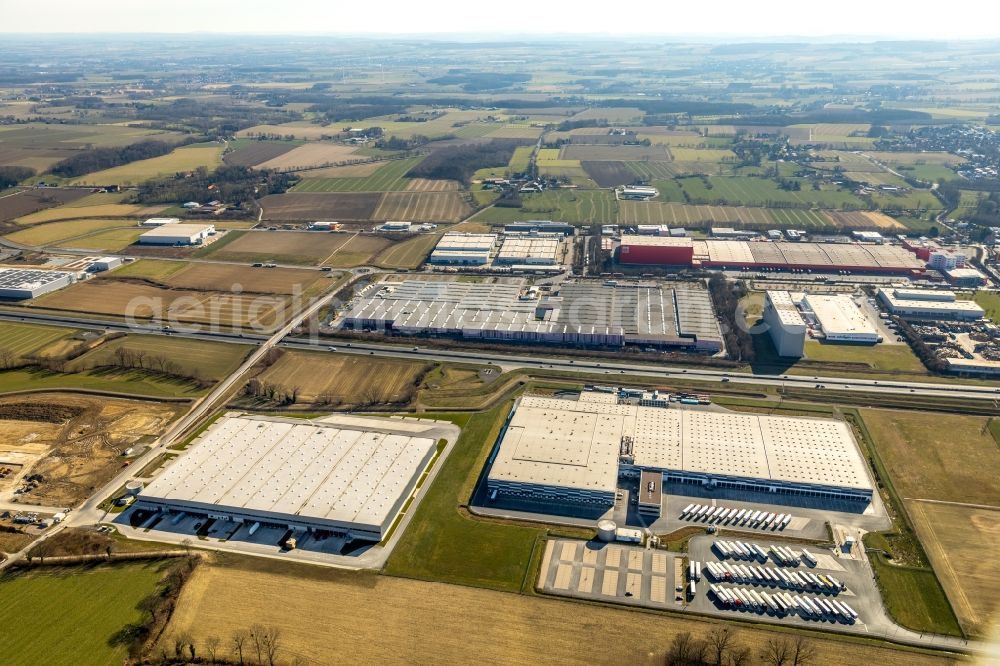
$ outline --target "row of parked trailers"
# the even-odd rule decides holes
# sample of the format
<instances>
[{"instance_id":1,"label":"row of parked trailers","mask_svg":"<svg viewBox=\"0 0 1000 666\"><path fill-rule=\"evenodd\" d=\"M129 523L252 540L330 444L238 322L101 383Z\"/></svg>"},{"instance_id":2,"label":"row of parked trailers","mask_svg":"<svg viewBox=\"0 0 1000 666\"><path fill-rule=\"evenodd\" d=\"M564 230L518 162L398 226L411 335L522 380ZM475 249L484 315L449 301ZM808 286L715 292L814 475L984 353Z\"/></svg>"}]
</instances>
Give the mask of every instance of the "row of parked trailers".
<instances>
[{"instance_id":1,"label":"row of parked trailers","mask_svg":"<svg viewBox=\"0 0 1000 666\"><path fill-rule=\"evenodd\" d=\"M736 587L727 588L720 585L710 585L710 591L717 601L725 607L764 612L770 611L776 615L787 615L795 612L804 618L822 620L826 619L841 620L851 624L860 619L858 614L848 603L832 599L812 598L802 595L793 595L786 592L774 592L770 593Z\"/></svg>"},{"instance_id":2,"label":"row of parked trailers","mask_svg":"<svg viewBox=\"0 0 1000 666\"><path fill-rule=\"evenodd\" d=\"M732 564L724 562L718 563L709 562L704 566L712 579L718 582L740 583L803 590L818 591L835 595L846 589L846 585L833 576L818 574L806 571L785 571L781 569L752 565Z\"/></svg>"},{"instance_id":3,"label":"row of parked trailers","mask_svg":"<svg viewBox=\"0 0 1000 666\"><path fill-rule=\"evenodd\" d=\"M792 550L791 548L771 545L766 550L757 544L747 542L715 540L712 548L720 555L721 559L732 559L752 561L757 560L765 562L770 558L776 563L783 566L797 566L804 561L808 566L813 567L817 566L817 559L813 554L804 548L798 552Z\"/></svg>"},{"instance_id":4,"label":"row of parked trailers","mask_svg":"<svg viewBox=\"0 0 1000 666\"><path fill-rule=\"evenodd\" d=\"M721 525L740 526L758 529L784 530L792 520L793 515L784 513L776 514L772 512L758 511L697 504L690 504L680 513L680 519L695 522L702 522Z\"/></svg>"}]
</instances>

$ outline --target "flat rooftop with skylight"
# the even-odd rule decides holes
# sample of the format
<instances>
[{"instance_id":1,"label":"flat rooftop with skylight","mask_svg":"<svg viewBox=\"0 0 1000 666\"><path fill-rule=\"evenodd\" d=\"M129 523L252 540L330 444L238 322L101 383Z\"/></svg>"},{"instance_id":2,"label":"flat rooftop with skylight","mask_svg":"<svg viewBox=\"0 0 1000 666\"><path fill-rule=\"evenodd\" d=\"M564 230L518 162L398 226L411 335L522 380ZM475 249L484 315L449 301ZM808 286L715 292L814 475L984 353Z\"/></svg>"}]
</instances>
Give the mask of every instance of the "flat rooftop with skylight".
<instances>
[{"instance_id":1,"label":"flat rooftop with skylight","mask_svg":"<svg viewBox=\"0 0 1000 666\"><path fill-rule=\"evenodd\" d=\"M222 417L186 452L156 477L139 495L137 505L155 510L200 515L213 519L311 532L323 531L348 540L382 541L434 456L437 442L433 437L412 436L403 432L392 432L392 427L369 429L334 423L241 415Z\"/></svg>"},{"instance_id":2,"label":"flat rooftop with skylight","mask_svg":"<svg viewBox=\"0 0 1000 666\"><path fill-rule=\"evenodd\" d=\"M834 419L788 417L676 408L650 407L624 403L615 394L585 391L576 399L526 395L519 400L504 431L487 476L488 489L499 496L556 506L555 513L568 506L592 508L613 506L619 476L637 476L651 471L662 473L664 482L773 494L773 503L782 503L781 495L810 495L821 499L857 501L860 508L871 502L872 486L865 464L848 424Z\"/></svg>"}]
</instances>

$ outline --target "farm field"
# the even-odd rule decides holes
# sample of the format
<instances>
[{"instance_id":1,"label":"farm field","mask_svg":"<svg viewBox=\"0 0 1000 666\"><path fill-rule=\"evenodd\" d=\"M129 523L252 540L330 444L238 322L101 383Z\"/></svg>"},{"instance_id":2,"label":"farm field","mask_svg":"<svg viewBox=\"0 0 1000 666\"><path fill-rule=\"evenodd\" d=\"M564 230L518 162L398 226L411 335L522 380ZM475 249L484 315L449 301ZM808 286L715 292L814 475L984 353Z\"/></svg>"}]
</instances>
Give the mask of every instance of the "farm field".
<instances>
[{"instance_id":1,"label":"farm field","mask_svg":"<svg viewBox=\"0 0 1000 666\"><path fill-rule=\"evenodd\" d=\"M324 265L337 267L348 268L373 263L373 257L378 254L391 248L394 244L394 238L384 235L359 235L352 237L343 245L332 253L325 261Z\"/></svg>"},{"instance_id":2,"label":"farm field","mask_svg":"<svg viewBox=\"0 0 1000 666\"><path fill-rule=\"evenodd\" d=\"M414 269L419 267L426 259L440 238L440 234L421 234L403 241L395 243L381 252L370 261L374 264L386 268Z\"/></svg>"},{"instance_id":3,"label":"farm field","mask_svg":"<svg viewBox=\"0 0 1000 666\"><path fill-rule=\"evenodd\" d=\"M354 236L348 233L322 232L271 231L248 231L242 233L234 240L213 250L212 245L207 248L206 256L216 260L254 263L264 261L288 264L321 265ZM264 269L272 271L277 269Z\"/></svg>"},{"instance_id":4,"label":"farm field","mask_svg":"<svg viewBox=\"0 0 1000 666\"><path fill-rule=\"evenodd\" d=\"M238 288L244 294L255 293L293 295L297 290L306 295L314 293L324 275L314 270L277 267L268 269L237 265L153 261L141 260L125 267L133 270L123 275L142 277L163 283L174 288L199 290L234 291ZM181 264L168 272L159 263L166 263L170 266ZM112 277L123 277L122 272L116 271ZM146 268L150 269L149 273L142 273Z\"/></svg>"},{"instance_id":5,"label":"farm field","mask_svg":"<svg viewBox=\"0 0 1000 666\"><path fill-rule=\"evenodd\" d=\"M258 169L272 169L280 171L287 171L334 165L344 162L356 161L363 158L357 154L355 147L339 144L315 142L311 142L294 147L290 150L255 165Z\"/></svg>"},{"instance_id":6,"label":"farm field","mask_svg":"<svg viewBox=\"0 0 1000 666\"><path fill-rule=\"evenodd\" d=\"M615 201L613 193L606 190L551 190L542 193L523 195L523 208L508 208L490 207L473 216L475 221L499 224L514 221L540 219L548 219L579 224L604 223L614 223L618 221L618 210L619 202Z\"/></svg>"},{"instance_id":7,"label":"farm field","mask_svg":"<svg viewBox=\"0 0 1000 666\"><path fill-rule=\"evenodd\" d=\"M594 161L670 161L672 157L670 152L666 147L658 145L650 146L627 146L571 144L562 147L560 154L560 159L569 160Z\"/></svg>"},{"instance_id":8,"label":"farm field","mask_svg":"<svg viewBox=\"0 0 1000 666\"><path fill-rule=\"evenodd\" d=\"M628 162L624 164L640 178L644 180L669 179L674 177L695 174L718 174L726 168L723 164L714 162L676 161L670 162Z\"/></svg>"},{"instance_id":9,"label":"farm field","mask_svg":"<svg viewBox=\"0 0 1000 666\"><path fill-rule=\"evenodd\" d=\"M731 150L725 149L698 149L694 148L672 147L670 151L674 159L679 162L692 162L699 163L703 162L716 163L735 160L736 156Z\"/></svg>"},{"instance_id":10,"label":"farm field","mask_svg":"<svg viewBox=\"0 0 1000 666\"><path fill-rule=\"evenodd\" d=\"M458 222L471 213L471 209L460 192L388 192L383 195L377 207L371 216L371 220L380 221L395 220L417 222Z\"/></svg>"},{"instance_id":11,"label":"farm field","mask_svg":"<svg viewBox=\"0 0 1000 666\"><path fill-rule=\"evenodd\" d=\"M493 129L483 136L487 138L494 139L536 139L542 134L543 130L541 127L534 127L523 125L512 125L501 126L497 129Z\"/></svg>"},{"instance_id":12,"label":"farm field","mask_svg":"<svg viewBox=\"0 0 1000 666\"><path fill-rule=\"evenodd\" d=\"M286 315L287 297L182 290L158 287L150 284L129 282L105 278L95 278L34 299L25 307L88 314L97 314L140 319L157 319L218 326L226 330L248 326L268 330L282 321Z\"/></svg>"},{"instance_id":13,"label":"farm field","mask_svg":"<svg viewBox=\"0 0 1000 666\"><path fill-rule=\"evenodd\" d=\"M380 164L379 168L371 175L364 177L342 178L308 178L302 181L292 188L291 192L376 192L399 191L410 189L412 181L403 176L419 163L423 158L414 158L388 161Z\"/></svg>"},{"instance_id":14,"label":"farm field","mask_svg":"<svg viewBox=\"0 0 1000 666\"><path fill-rule=\"evenodd\" d=\"M350 178L364 178L372 175L385 165L385 161L373 161L369 162L362 162L339 166L312 169L296 174L305 180L314 178L318 178L322 179L327 178L331 179Z\"/></svg>"},{"instance_id":15,"label":"farm field","mask_svg":"<svg viewBox=\"0 0 1000 666\"><path fill-rule=\"evenodd\" d=\"M219 144L206 145L199 144L176 149L167 155L135 162L110 169L87 174L75 180L76 184L96 184L100 185L123 184L137 184L157 177L168 176L181 172L193 171L202 166L213 169L220 165L223 146Z\"/></svg>"},{"instance_id":16,"label":"farm field","mask_svg":"<svg viewBox=\"0 0 1000 666\"><path fill-rule=\"evenodd\" d=\"M178 365L182 373L214 382L226 377L237 368L252 348L246 345L174 338L157 335L128 334L127 336L110 341L72 361L71 365L74 370L86 370L113 363L115 359L115 350L122 348L145 354L150 358L158 356L167 358Z\"/></svg>"},{"instance_id":17,"label":"farm field","mask_svg":"<svg viewBox=\"0 0 1000 666\"><path fill-rule=\"evenodd\" d=\"M985 417L864 409L862 415L887 470L899 495L905 499L922 499L996 506L1000 506L1000 489L994 481L1000 474L1000 449L989 431Z\"/></svg>"},{"instance_id":18,"label":"farm field","mask_svg":"<svg viewBox=\"0 0 1000 666\"><path fill-rule=\"evenodd\" d=\"M182 134L119 125L39 124L0 125L0 164L33 168L39 172L44 172L60 161L73 156L89 145L96 147L119 147L145 140L176 142L183 138Z\"/></svg>"},{"instance_id":19,"label":"farm field","mask_svg":"<svg viewBox=\"0 0 1000 666\"><path fill-rule=\"evenodd\" d=\"M65 242L64 245L77 249L82 249L106 252L115 252L123 250L137 241L139 237L146 229L131 227L107 229Z\"/></svg>"},{"instance_id":20,"label":"farm field","mask_svg":"<svg viewBox=\"0 0 1000 666\"><path fill-rule=\"evenodd\" d=\"M586 172L595 182L598 186L605 188L634 183L640 177L633 170L628 168L624 162L614 161L584 161L580 163Z\"/></svg>"},{"instance_id":21,"label":"farm field","mask_svg":"<svg viewBox=\"0 0 1000 666\"><path fill-rule=\"evenodd\" d=\"M905 193L897 193L877 191L870 196L878 207L887 209L894 208L900 208L912 210L922 209L933 210L941 210L945 206L929 190L913 190Z\"/></svg>"},{"instance_id":22,"label":"farm field","mask_svg":"<svg viewBox=\"0 0 1000 666\"><path fill-rule=\"evenodd\" d=\"M767 179L741 176L716 176L707 178L707 182L702 178L685 178L677 181L693 202L740 206L764 206L783 203L814 206L824 208L838 208L845 205L863 208L867 204L852 193L835 189L816 191L806 184L800 191L782 190L775 181Z\"/></svg>"},{"instance_id":23,"label":"farm field","mask_svg":"<svg viewBox=\"0 0 1000 666\"><path fill-rule=\"evenodd\" d=\"M33 354L58 341L74 336L78 331L71 328L7 322L0 322L0 352L5 351L10 352L16 358L22 358Z\"/></svg>"},{"instance_id":24,"label":"farm field","mask_svg":"<svg viewBox=\"0 0 1000 666\"><path fill-rule=\"evenodd\" d=\"M348 405L361 403L394 402L408 399L408 395L416 390L414 381L425 367L424 363L329 353L289 351L259 376L261 380L289 388L297 386L301 388L300 401L313 402L322 397L331 403Z\"/></svg>"},{"instance_id":25,"label":"farm field","mask_svg":"<svg viewBox=\"0 0 1000 666\"><path fill-rule=\"evenodd\" d=\"M461 183L451 180L444 180L417 178L409 178L405 191L422 192L436 192L457 191L461 189Z\"/></svg>"},{"instance_id":26,"label":"farm field","mask_svg":"<svg viewBox=\"0 0 1000 666\"><path fill-rule=\"evenodd\" d=\"M39 663L39 656L43 654L45 663L54 666L102 666L123 661L127 653L126 646L116 644L114 637L128 625L142 620L142 612L136 609L142 599L154 593L163 574L161 562L68 568L44 568L36 571L8 574L0 578L0 652L9 666L29 666Z\"/></svg>"},{"instance_id":27,"label":"farm field","mask_svg":"<svg viewBox=\"0 0 1000 666\"><path fill-rule=\"evenodd\" d=\"M302 141L318 141L334 138L341 133L342 125L338 126L334 125L322 126L306 122L293 122L279 125L269 124L259 125L240 130L237 134L238 138L252 138L260 134L269 135L278 135L282 137L291 136L293 140Z\"/></svg>"},{"instance_id":28,"label":"farm field","mask_svg":"<svg viewBox=\"0 0 1000 666\"><path fill-rule=\"evenodd\" d=\"M1000 507L992 509L917 501L905 503L916 531L963 628L973 636L987 637L1000 609L1000 566L994 557L983 557L983 552L993 547L1000 539Z\"/></svg>"},{"instance_id":29,"label":"farm field","mask_svg":"<svg viewBox=\"0 0 1000 666\"><path fill-rule=\"evenodd\" d=\"M85 188L47 188L28 190L0 197L0 223L15 219L45 209L61 205L87 196L91 191Z\"/></svg>"},{"instance_id":30,"label":"farm field","mask_svg":"<svg viewBox=\"0 0 1000 666\"><path fill-rule=\"evenodd\" d=\"M381 193L330 193L299 192L266 196L259 202L264 210L264 220L285 221L310 221L321 220L366 221L371 219L382 198Z\"/></svg>"},{"instance_id":31,"label":"farm field","mask_svg":"<svg viewBox=\"0 0 1000 666\"><path fill-rule=\"evenodd\" d=\"M855 211L851 212L833 211L825 211L825 215L831 219L833 223L844 229L861 228L877 228L881 230L897 230L906 226L893 218L881 212L869 211Z\"/></svg>"},{"instance_id":32,"label":"farm field","mask_svg":"<svg viewBox=\"0 0 1000 666\"><path fill-rule=\"evenodd\" d=\"M582 120L605 120L611 124L627 124L641 121L645 114L641 109L632 107L594 107L583 110L572 116L571 120L577 121Z\"/></svg>"},{"instance_id":33,"label":"farm field","mask_svg":"<svg viewBox=\"0 0 1000 666\"><path fill-rule=\"evenodd\" d=\"M43 210L17 219L16 224L24 226L28 226L47 222L87 218L101 218L122 217L137 218L130 221L136 225L140 218L152 216L163 210L165 206L142 206L129 204L113 203L90 205L84 205L80 203L92 197L85 198L66 206Z\"/></svg>"},{"instance_id":34,"label":"farm field","mask_svg":"<svg viewBox=\"0 0 1000 666\"><path fill-rule=\"evenodd\" d=\"M820 227L829 226L831 219L819 211L796 209L775 209L725 206L689 205L673 203L618 201L619 213L617 222L621 224L666 224L682 226L701 226L724 223L786 227Z\"/></svg>"},{"instance_id":35,"label":"farm field","mask_svg":"<svg viewBox=\"0 0 1000 666\"><path fill-rule=\"evenodd\" d=\"M473 653L477 662L493 664L544 663L554 665L579 664L583 647L599 635L614 643L614 651L588 650L587 661L595 665L629 663L638 666L664 664L671 637L685 631L702 638L716 625L710 622L594 604L580 604L555 598L501 593L471 587L416 581L373 574L298 568L247 559L199 567L185 587L160 644L171 651L173 636L188 634L202 647L209 636L219 636L225 646L233 633L256 623L277 628L282 634L281 660L293 655L309 663L326 663L333 641L357 663L395 663L402 654L413 663L465 666ZM943 666L958 663L950 658L895 651L887 648L823 638L811 639L818 651L811 666L837 666L844 663L877 663L883 666ZM775 633L746 627L736 627L736 644L756 649ZM413 640L413 617L435 617L435 621L422 627L420 640ZM328 599L337 599L340 606L353 609L351 614L327 613ZM379 641L372 641L358 626L379 627Z\"/></svg>"},{"instance_id":36,"label":"farm field","mask_svg":"<svg viewBox=\"0 0 1000 666\"><path fill-rule=\"evenodd\" d=\"M55 245L69 240L107 230L121 230L129 232L133 237L133 241L143 232L149 230L137 227L135 223L119 219L80 219L69 221L62 221L39 224L17 231L5 236L12 241L28 245Z\"/></svg>"},{"instance_id":37,"label":"farm field","mask_svg":"<svg viewBox=\"0 0 1000 666\"><path fill-rule=\"evenodd\" d=\"M252 167L279 157L297 147L300 143L289 141L265 141L242 139L238 139L230 144L231 150L223 155L223 161L230 165Z\"/></svg>"},{"instance_id":38,"label":"farm field","mask_svg":"<svg viewBox=\"0 0 1000 666\"><path fill-rule=\"evenodd\" d=\"M206 389L200 388L189 381L155 376L138 370L111 370L89 371L70 374L29 368L18 370L0 371L0 393L23 391L36 391L44 389L53 391L70 390L108 391L129 395L163 398L193 398L205 393Z\"/></svg>"},{"instance_id":39,"label":"farm field","mask_svg":"<svg viewBox=\"0 0 1000 666\"><path fill-rule=\"evenodd\" d=\"M891 152L865 151L865 154L882 163L893 165L918 165L922 164L940 166L957 166L966 162L965 158L945 152Z\"/></svg>"}]
</instances>

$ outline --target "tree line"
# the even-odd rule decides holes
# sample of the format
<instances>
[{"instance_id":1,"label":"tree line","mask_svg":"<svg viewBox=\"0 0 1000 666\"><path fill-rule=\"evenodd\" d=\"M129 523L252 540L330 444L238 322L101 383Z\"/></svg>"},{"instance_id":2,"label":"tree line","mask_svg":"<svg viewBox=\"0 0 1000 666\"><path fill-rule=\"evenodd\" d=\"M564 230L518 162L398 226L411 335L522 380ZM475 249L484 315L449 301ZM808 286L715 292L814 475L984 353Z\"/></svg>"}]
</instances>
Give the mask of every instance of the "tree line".
<instances>
[{"instance_id":1,"label":"tree line","mask_svg":"<svg viewBox=\"0 0 1000 666\"><path fill-rule=\"evenodd\" d=\"M36 175L36 171L32 168L17 166L0 166L0 188L6 188L11 187L32 176Z\"/></svg>"},{"instance_id":2,"label":"tree line","mask_svg":"<svg viewBox=\"0 0 1000 666\"><path fill-rule=\"evenodd\" d=\"M283 193L298 181L298 177L292 174L268 170L255 170L245 166L233 165L224 165L211 172L203 167L188 175L179 175L146 181L139 186L135 198L138 203L174 203L182 201L203 201L208 197L233 205L251 209L256 199L267 195Z\"/></svg>"},{"instance_id":3,"label":"tree line","mask_svg":"<svg viewBox=\"0 0 1000 666\"><path fill-rule=\"evenodd\" d=\"M108 148L94 148L79 153L61 161L52 167L51 171L54 175L65 178L75 178L86 174L119 166L141 160L153 158L168 154L178 145L185 143L191 143L195 139L191 139L181 144L175 144L157 140L143 141L122 147Z\"/></svg>"},{"instance_id":4,"label":"tree line","mask_svg":"<svg viewBox=\"0 0 1000 666\"><path fill-rule=\"evenodd\" d=\"M741 280L731 285L722 273L715 272L710 276L708 286L713 305L720 322L720 326L726 348L730 358L737 361L748 362L755 360L755 351L752 337L746 329L745 322L736 319L742 316L739 306L739 301L748 293L745 285Z\"/></svg>"}]
</instances>

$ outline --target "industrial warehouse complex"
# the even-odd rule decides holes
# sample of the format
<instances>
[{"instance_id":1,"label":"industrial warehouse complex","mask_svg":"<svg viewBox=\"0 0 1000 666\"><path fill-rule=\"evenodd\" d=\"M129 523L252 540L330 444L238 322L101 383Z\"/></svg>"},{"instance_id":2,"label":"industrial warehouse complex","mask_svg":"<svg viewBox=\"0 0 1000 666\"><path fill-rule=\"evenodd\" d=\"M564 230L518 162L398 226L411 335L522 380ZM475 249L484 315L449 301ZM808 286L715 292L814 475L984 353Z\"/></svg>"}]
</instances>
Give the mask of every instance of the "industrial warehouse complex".
<instances>
[{"instance_id":1,"label":"industrial warehouse complex","mask_svg":"<svg viewBox=\"0 0 1000 666\"><path fill-rule=\"evenodd\" d=\"M70 285L74 279L73 273L60 271L12 268L0 268L0 298L21 300L34 298Z\"/></svg>"},{"instance_id":2,"label":"industrial warehouse complex","mask_svg":"<svg viewBox=\"0 0 1000 666\"><path fill-rule=\"evenodd\" d=\"M204 516L213 519L306 531L323 531L349 540L382 541L436 451L436 439L394 434L313 421L245 416L226 416L211 427L187 452L153 480L140 494L137 505L155 510Z\"/></svg>"},{"instance_id":3,"label":"industrial warehouse complex","mask_svg":"<svg viewBox=\"0 0 1000 666\"><path fill-rule=\"evenodd\" d=\"M519 279L497 284L409 280L399 284L386 284L372 296L358 299L340 318L338 326L349 329L393 332L412 335L426 334L455 336L471 339L612 346L618 347L628 344L689 348L713 353L722 349L722 338L707 290L694 284L668 288L654 282L630 283L565 283L556 293L541 295Z\"/></svg>"},{"instance_id":4,"label":"industrial warehouse complex","mask_svg":"<svg viewBox=\"0 0 1000 666\"><path fill-rule=\"evenodd\" d=\"M803 356L807 328L806 323L788 291L766 291L763 318L767 325L775 349L778 355L784 357L799 358Z\"/></svg>"},{"instance_id":5,"label":"industrial warehouse complex","mask_svg":"<svg viewBox=\"0 0 1000 666\"><path fill-rule=\"evenodd\" d=\"M695 240L690 238L638 235L623 235L618 258L624 264L660 265L743 270L752 269L813 270L819 271L842 270L877 273L912 274L923 272L926 264L914 254L900 246L851 243L766 242L735 240Z\"/></svg>"},{"instance_id":6,"label":"industrial warehouse complex","mask_svg":"<svg viewBox=\"0 0 1000 666\"><path fill-rule=\"evenodd\" d=\"M163 223L140 235L138 240L139 244L158 245L195 245L203 243L205 239L216 233L214 225L206 224Z\"/></svg>"},{"instance_id":7,"label":"industrial warehouse complex","mask_svg":"<svg viewBox=\"0 0 1000 666\"><path fill-rule=\"evenodd\" d=\"M525 396L517 403L502 434L487 476L488 489L497 496L551 505L551 512L572 511L572 507L612 507L619 476L639 477L652 472L665 483L723 489L728 488L773 495L772 503L782 503L781 495L799 495L857 502L862 507L871 501L872 485L851 430L845 422L829 419L782 417L645 406L625 403L614 393L584 391L577 399Z\"/></svg>"},{"instance_id":8,"label":"industrial warehouse complex","mask_svg":"<svg viewBox=\"0 0 1000 666\"><path fill-rule=\"evenodd\" d=\"M890 288L879 290L879 299L892 314L904 317L940 320L978 320L984 317L985 310L975 302L968 300L959 300L953 291Z\"/></svg>"}]
</instances>

